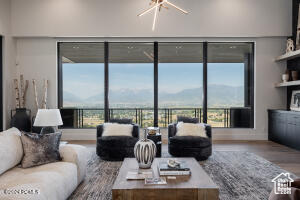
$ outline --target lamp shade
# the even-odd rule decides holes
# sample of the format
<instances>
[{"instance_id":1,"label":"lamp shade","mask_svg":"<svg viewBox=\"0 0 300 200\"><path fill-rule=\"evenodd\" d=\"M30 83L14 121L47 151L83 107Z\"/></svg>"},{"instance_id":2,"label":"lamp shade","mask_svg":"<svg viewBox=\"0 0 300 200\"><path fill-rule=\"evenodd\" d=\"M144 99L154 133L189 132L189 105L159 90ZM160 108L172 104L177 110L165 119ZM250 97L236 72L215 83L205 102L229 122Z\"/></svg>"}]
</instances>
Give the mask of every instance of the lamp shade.
<instances>
[{"instance_id":1,"label":"lamp shade","mask_svg":"<svg viewBox=\"0 0 300 200\"><path fill-rule=\"evenodd\" d=\"M34 126L39 127L56 126L63 125L63 124L61 116L59 109L39 109L37 113L37 115L34 122Z\"/></svg>"}]
</instances>

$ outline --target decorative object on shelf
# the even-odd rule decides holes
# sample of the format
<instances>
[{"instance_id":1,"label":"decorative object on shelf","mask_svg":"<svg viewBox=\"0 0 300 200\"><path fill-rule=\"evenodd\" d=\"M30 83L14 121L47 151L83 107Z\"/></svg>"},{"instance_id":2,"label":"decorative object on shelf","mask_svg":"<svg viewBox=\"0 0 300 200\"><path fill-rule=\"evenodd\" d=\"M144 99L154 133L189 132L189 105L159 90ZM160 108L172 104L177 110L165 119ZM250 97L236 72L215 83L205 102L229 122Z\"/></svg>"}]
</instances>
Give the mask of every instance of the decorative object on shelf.
<instances>
[{"instance_id":1,"label":"decorative object on shelf","mask_svg":"<svg viewBox=\"0 0 300 200\"><path fill-rule=\"evenodd\" d=\"M11 127L13 127L17 128L21 131L30 132L31 130L31 111L25 108L17 108L16 110L12 110L11 113ZM14 116L13 113L13 112L15 112Z\"/></svg>"},{"instance_id":2,"label":"decorative object on shelf","mask_svg":"<svg viewBox=\"0 0 300 200\"><path fill-rule=\"evenodd\" d=\"M292 81L294 81L298 80L298 71L292 71L291 73L292 77Z\"/></svg>"},{"instance_id":3,"label":"decorative object on shelf","mask_svg":"<svg viewBox=\"0 0 300 200\"><path fill-rule=\"evenodd\" d=\"M295 50L294 45L294 43L292 39L288 39L287 42L286 53L287 53L291 52Z\"/></svg>"},{"instance_id":4,"label":"decorative object on shelf","mask_svg":"<svg viewBox=\"0 0 300 200\"><path fill-rule=\"evenodd\" d=\"M148 127L147 130L149 135L156 135L157 133L160 134L160 128L158 127Z\"/></svg>"},{"instance_id":5,"label":"decorative object on shelf","mask_svg":"<svg viewBox=\"0 0 300 200\"><path fill-rule=\"evenodd\" d=\"M57 131L57 126L63 125L63 124L61 116L59 109L39 109L37 113L37 115L34 122L34 126L39 127L43 127L41 131L41 134L53 133Z\"/></svg>"},{"instance_id":6,"label":"decorative object on shelf","mask_svg":"<svg viewBox=\"0 0 300 200\"><path fill-rule=\"evenodd\" d=\"M300 111L300 90L296 90L292 92L291 104L290 105L290 110L295 111Z\"/></svg>"},{"instance_id":7,"label":"decorative object on shelf","mask_svg":"<svg viewBox=\"0 0 300 200\"><path fill-rule=\"evenodd\" d=\"M31 111L26 109L25 107L26 103L26 96L29 83L28 79L27 81L26 79L24 83L24 77L21 73L20 78L20 82L18 79L14 79L14 84L15 96L16 108L15 113L13 116L13 111L11 111L11 124L10 122L11 127L15 127L23 131L30 131L31 129L31 119L30 114ZM19 81L20 83L20 88L19 85Z\"/></svg>"},{"instance_id":8,"label":"decorative object on shelf","mask_svg":"<svg viewBox=\"0 0 300 200\"><path fill-rule=\"evenodd\" d=\"M297 32L296 41L296 49L299 50L300 48L300 7L299 5L298 18Z\"/></svg>"},{"instance_id":9,"label":"decorative object on shelf","mask_svg":"<svg viewBox=\"0 0 300 200\"><path fill-rule=\"evenodd\" d=\"M284 83L289 81L289 74L283 74L282 77L282 79Z\"/></svg>"},{"instance_id":10,"label":"decorative object on shelf","mask_svg":"<svg viewBox=\"0 0 300 200\"><path fill-rule=\"evenodd\" d=\"M185 14L188 14L188 12L175 5L167 0L151 0L150 2L150 6L152 6L148 9L137 15L140 16L138 17L142 16L147 13L155 9L154 18L152 27L152 31L154 31L156 23L158 12L160 12L162 8L169 9L169 7L167 7L167 5L175 8Z\"/></svg>"},{"instance_id":11,"label":"decorative object on shelf","mask_svg":"<svg viewBox=\"0 0 300 200\"><path fill-rule=\"evenodd\" d=\"M145 129L144 132L144 139L139 140L135 145L134 150L134 154L140 168L145 169L150 168L155 157L156 151L156 147L155 143L151 140L147 139L147 129Z\"/></svg>"},{"instance_id":12,"label":"decorative object on shelf","mask_svg":"<svg viewBox=\"0 0 300 200\"><path fill-rule=\"evenodd\" d=\"M288 69L287 68L285 72L282 76L282 80L284 83L289 81L289 77L291 77L289 75L290 73Z\"/></svg>"}]
</instances>

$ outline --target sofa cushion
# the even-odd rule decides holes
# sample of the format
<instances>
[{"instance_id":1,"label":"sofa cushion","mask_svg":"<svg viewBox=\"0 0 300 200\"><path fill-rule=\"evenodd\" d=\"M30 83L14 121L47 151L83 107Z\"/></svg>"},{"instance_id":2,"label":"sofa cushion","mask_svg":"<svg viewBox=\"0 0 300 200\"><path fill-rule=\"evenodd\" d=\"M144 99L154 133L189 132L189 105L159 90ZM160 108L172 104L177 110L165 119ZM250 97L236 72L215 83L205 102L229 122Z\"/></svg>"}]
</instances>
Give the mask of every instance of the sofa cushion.
<instances>
[{"instance_id":1,"label":"sofa cushion","mask_svg":"<svg viewBox=\"0 0 300 200\"><path fill-rule=\"evenodd\" d=\"M63 162L67 162L74 163L77 167L78 180L78 184L83 181L84 177L86 176L87 164L91 156L91 154L87 149L86 147L80 145L70 144L66 144L64 145L60 145L60 149L59 149L61 157Z\"/></svg>"},{"instance_id":2,"label":"sofa cushion","mask_svg":"<svg viewBox=\"0 0 300 200\"><path fill-rule=\"evenodd\" d=\"M172 145L178 147L179 149L182 148L189 148L206 147L211 146L211 141L209 138L193 136L174 136L169 138L169 145Z\"/></svg>"},{"instance_id":3,"label":"sofa cushion","mask_svg":"<svg viewBox=\"0 0 300 200\"><path fill-rule=\"evenodd\" d=\"M204 124L199 123L193 124L195 123L189 123L179 122L176 127L177 131L176 136L194 136L207 137L205 128L206 129Z\"/></svg>"},{"instance_id":4,"label":"sofa cushion","mask_svg":"<svg viewBox=\"0 0 300 200\"><path fill-rule=\"evenodd\" d=\"M199 118L194 118L182 116L178 116L177 118L177 122L192 123L199 123Z\"/></svg>"},{"instance_id":5,"label":"sofa cushion","mask_svg":"<svg viewBox=\"0 0 300 200\"><path fill-rule=\"evenodd\" d=\"M20 137L20 133L21 134L19 130L15 128L12 128L0 133L0 175L9 169L14 167L21 162L23 155L23 149Z\"/></svg>"},{"instance_id":6,"label":"sofa cushion","mask_svg":"<svg viewBox=\"0 0 300 200\"><path fill-rule=\"evenodd\" d=\"M134 147L134 146L138 140L139 139L131 136L103 136L98 138L98 145L102 148L107 148L111 149L115 148L119 148Z\"/></svg>"},{"instance_id":7,"label":"sofa cushion","mask_svg":"<svg viewBox=\"0 0 300 200\"><path fill-rule=\"evenodd\" d=\"M56 133L43 134L29 133L23 133L21 137L21 139L23 146L24 156L21 164L23 168L26 168L53 162L60 161L61 159L59 152L59 147L61 135L62 134L58 132Z\"/></svg>"},{"instance_id":8,"label":"sofa cushion","mask_svg":"<svg viewBox=\"0 0 300 200\"><path fill-rule=\"evenodd\" d=\"M77 169L75 163L63 162L57 162L25 169L17 167L12 169L1 175L0 180L0 199L16 200L14 199L23 200L27 199L34 200L51 200L49 199L62 200L67 199L72 192L76 189L77 185ZM32 194L13 194L14 190L21 190L26 191L32 190Z\"/></svg>"},{"instance_id":9,"label":"sofa cushion","mask_svg":"<svg viewBox=\"0 0 300 200\"><path fill-rule=\"evenodd\" d=\"M14 135L21 136L21 133L17 128L13 127L9 129L2 132L0 132L0 135Z\"/></svg>"},{"instance_id":10,"label":"sofa cushion","mask_svg":"<svg viewBox=\"0 0 300 200\"><path fill-rule=\"evenodd\" d=\"M129 124L125 124L111 123L105 123L104 126L104 130L102 134L102 136L132 136L133 125Z\"/></svg>"}]
</instances>

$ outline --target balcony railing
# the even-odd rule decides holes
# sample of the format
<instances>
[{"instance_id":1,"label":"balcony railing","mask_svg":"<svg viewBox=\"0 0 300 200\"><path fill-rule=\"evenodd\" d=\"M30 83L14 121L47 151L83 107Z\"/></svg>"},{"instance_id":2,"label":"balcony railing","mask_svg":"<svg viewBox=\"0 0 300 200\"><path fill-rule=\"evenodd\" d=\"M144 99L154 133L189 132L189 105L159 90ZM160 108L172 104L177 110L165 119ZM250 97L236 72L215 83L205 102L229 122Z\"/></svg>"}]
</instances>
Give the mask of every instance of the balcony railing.
<instances>
[{"instance_id":1,"label":"balcony railing","mask_svg":"<svg viewBox=\"0 0 300 200\"><path fill-rule=\"evenodd\" d=\"M64 123L63 128L94 128L98 125L104 123L104 109L94 108L63 108L61 112ZM153 121L154 113L153 108L109 108L109 114L110 118L129 118L133 120L133 122L138 124L142 127L146 127L153 126ZM247 111L246 113L250 113L250 108L245 107L243 108L208 108L207 114L208 118L208 124L210 124L214 127L223 127L228 128L237 126L236 120L232 118L237 118L235 113L240 110ZM158 108L158 122L160 127L167 127L171 123L176 122L178 115L183 116L192 117L196 117L200 119L201 123L203 119L203 112L202 108ZM238 116L239 118L243 116Z\"/></svg>"}]
</instances>

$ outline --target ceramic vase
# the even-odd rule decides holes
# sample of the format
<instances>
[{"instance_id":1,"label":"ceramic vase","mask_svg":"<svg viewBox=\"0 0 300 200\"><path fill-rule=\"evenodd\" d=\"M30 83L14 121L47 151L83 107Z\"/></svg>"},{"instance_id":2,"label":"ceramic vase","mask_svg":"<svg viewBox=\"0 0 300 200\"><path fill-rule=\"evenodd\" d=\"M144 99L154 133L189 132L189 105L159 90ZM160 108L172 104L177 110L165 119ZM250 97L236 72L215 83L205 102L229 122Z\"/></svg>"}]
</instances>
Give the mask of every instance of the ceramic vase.
<instances>
[{"instance_id":1,"label":"ceramic vase","mask_svg":"<svg viewBox=\"0 0 300 200\"><path fill-rule=\"evenodd\" d=\"M144 132L144 139L138 141L135 145L134 150L134 154L140 168L144 169L151 168L151 166L156 154L156 148L155 143L151 140L147 139L146 129Z\"/></svg>"},{"instance_id":2,"label":"ceramic vase","mask_svg":"<svg viewBox=\"0 0 300 200\"><path fill-rule=\"evenodd\" d=\"M12 116L11 121L11 127L13 127L17 128L21 131L30 132L31 130L31 124L30 111L25 108L18 108L20 109L16 109L16 113ZM29 114L26 112L29 111Z\"/></svg>"},{"instance_id":3,"label":"ceramic vase","mask_svg":"<svg viewBox=\"0 0 300 200\"><path fill-rule=\"evenodd\" d=\"M289 74L283 74L282 77L282 81L285 82L289 81Z\"/></svg>"},{"instance_id":4,"label":"ceramic vase","mask_svg":"<svg viewBox=\"0 0 300 200\"><path fill-rule=\"evenodd\" d=\"M293 71L291 72L292 76L292 80L294 81L298 80L298 71Z\"/></svg>"}]
</instances>

